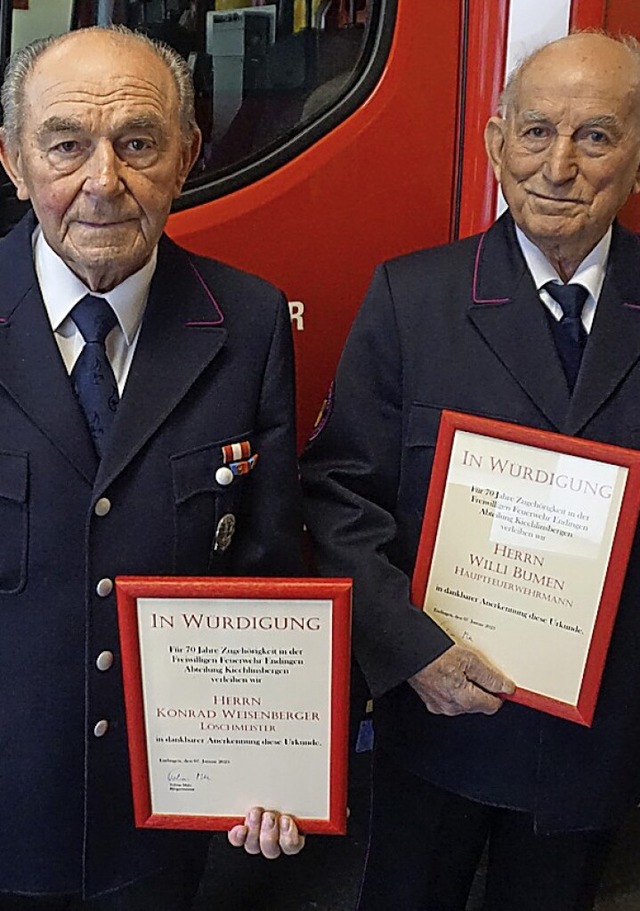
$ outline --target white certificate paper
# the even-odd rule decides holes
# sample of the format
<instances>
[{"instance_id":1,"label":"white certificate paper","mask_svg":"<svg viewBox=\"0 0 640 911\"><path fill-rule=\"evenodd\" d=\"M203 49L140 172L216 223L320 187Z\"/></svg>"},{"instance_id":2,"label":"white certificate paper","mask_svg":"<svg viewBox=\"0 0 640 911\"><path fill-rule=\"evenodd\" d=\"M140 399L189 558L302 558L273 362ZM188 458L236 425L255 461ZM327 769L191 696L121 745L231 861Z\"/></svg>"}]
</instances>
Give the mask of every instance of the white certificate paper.
<instances>
[{"instance_id":1,"label":"white certificate paper","mask_svg":"<svg viewBox=\"0 0 640 911\"><path fill-rule=\"evenodd\" d=\"M619 553L612 567L612 555L631 467L592 457L594 444L567 438L569 449L585 448L585 456L563 449L560 435L536 433L529 446L526 428L514 428L516 439L509 438L509 426L492 422L492 435L481 434L482 419L467 417L478 430L457 427L449 437L448 460L439 499L439 513L433 546L425 545L430 567L419 605L457 642L477 651L516 682L520 694L534 698L528 703L588 724L582 712L575 712L585 691L585 675L590 657L598 662L594 701L606 650L597 634L607 580L609 586L606 610L615 612L626 564ZM633 525L624 531L629 544L637 514L637 501L632 507ZM592 672L587 689L593 691L594 677ZM609 635L613 620L612 615L604 632ZM500 439L495 428L501 428L506 436Z\"/></svg>"},{"instance_id":2,"label":"white certificate paper","mask_svg":"<svg viewBox=\"0 0 640 911\"><path fill-rule=\"evenodd\" d=\"M187 819L189 827L226 827L229 821L243 817L250 806L259 805L290 813L307 822L329 820L336 806L332 787L336 774L335 763L346 765L346 692L333 692L336 636L332 598L258 597L137 597L135 612L138 670L129 674L129 683L139 684L140 712L128 705L128 715L142 715L136 722L137 752L145 754L143 789L149 800L146 814L166 824Z\"/></svg>"}]
</instances>

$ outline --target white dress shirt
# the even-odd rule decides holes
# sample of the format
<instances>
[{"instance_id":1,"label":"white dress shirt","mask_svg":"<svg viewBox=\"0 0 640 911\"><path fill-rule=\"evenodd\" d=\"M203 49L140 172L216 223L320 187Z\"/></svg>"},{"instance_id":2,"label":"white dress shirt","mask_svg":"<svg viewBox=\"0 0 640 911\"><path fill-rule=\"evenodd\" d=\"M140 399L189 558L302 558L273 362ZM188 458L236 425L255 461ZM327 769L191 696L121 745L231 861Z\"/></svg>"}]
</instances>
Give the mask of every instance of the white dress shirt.
<instances>
[{"instance_id":1,"label":"white dress shirt","mask_svg":"<svg viewBox=\"0 0 640 911\"><path fill-rule=\"evenodd\" d=\"M151 282L157 263L157 246L149 260L142 268L106 294L93 292L79 279L47 243L39 225L33 235L34 264L46 310L53 333L69 375L84 345L84 339L69 314L75 305L88 293L107 300L115 312L118 322L106 338L106 350L117 382L120 396L122 395L137 342Z\"/></svg>"},{"instance_id":2,"label":"white dress shirt","mask_svg":"<svg viewBox=\"0 0 640 911\"><path fill-rule=\"evenodd\" d=\"M611 226L601 240L581 263L569 283L580 284L588 290L588 296L582 311L581 319L587 334L591 331L596 308L603 285L611 242L612 229ZM516 225L516 235L522 252L539 294L541 300L557 321L563 317L561 305L542 287L551 280L564 284L556 271L543 254L524 234Z\"/></svg>"}]
</instances>

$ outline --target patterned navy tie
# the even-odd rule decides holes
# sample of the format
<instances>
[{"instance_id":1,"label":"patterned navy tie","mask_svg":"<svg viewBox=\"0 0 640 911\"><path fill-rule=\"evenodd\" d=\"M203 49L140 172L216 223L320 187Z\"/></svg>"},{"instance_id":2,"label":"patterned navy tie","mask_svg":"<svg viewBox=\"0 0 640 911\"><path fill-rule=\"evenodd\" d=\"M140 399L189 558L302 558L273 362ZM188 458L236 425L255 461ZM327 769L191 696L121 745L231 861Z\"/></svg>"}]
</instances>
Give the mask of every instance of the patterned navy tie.
<instances>
[{"instance_id":1,"label":"patterned navy tie","mask_svg":"<svg viewBox=\"0 0 640 911\"><path fill-rule=\"evenodd\" d=\"M86 295L72 310L70 316L85 340L85 344L71 372L71 377L75 392L84 412L98 455L102 456L107 435L118 406L119 398L118 388L112 368L107 356L105 345L106 336L117 323L115 313L106 299Z\"/></svg>"},{"instance_id":2,"label":"patterned navy tie","mask_svg":"<svg viewBox=\"0 0 640 911\"><path fill-rule=\"evenodd\" d=\"M564 315L559 321L551 320L556 344L563 366L570 390L573 391L579 370L583 353L587 338L587 334L581 319L582 310L588 296L587 288L577 284L568 284L562 285L554 282L550 282L545 285L545 289L561 306Z\"/></svg>"}]
</instances>

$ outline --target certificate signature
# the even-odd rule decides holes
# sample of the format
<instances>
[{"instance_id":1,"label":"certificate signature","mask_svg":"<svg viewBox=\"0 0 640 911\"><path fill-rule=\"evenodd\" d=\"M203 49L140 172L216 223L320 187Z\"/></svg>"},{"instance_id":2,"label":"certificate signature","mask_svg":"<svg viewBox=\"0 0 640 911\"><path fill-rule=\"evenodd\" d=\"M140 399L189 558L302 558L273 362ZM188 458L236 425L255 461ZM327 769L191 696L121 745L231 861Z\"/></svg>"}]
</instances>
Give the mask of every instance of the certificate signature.
<instances>
[{"instance_id":1,"label":"certificate signature","mask_svg":"<svg viewBox=\"0 0 640 911\"><path fill-rule=\"evenodd\" d=\"M211 781L209 775L203 772L196 772L193 774L186 774L181 770L177 768L171 768L167 774L167 780L170 791L195 791L197 784L205 784Z\"/></svg>"}]
</instances>

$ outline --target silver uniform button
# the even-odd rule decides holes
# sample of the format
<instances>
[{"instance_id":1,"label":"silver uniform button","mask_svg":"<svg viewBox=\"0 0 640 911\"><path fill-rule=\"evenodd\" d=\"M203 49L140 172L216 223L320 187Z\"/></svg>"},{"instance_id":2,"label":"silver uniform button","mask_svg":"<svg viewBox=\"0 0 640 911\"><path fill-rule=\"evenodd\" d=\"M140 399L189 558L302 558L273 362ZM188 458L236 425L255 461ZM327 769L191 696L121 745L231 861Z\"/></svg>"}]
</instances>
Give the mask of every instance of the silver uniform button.
<instances>
[{"instance_id":1,"label":"silver uniform button","mask_svg":"<svg viewBox=\"0 0 640 911\"><path fill-rule=\"evenodd\" d=\"M233 480L234 476L232 470L225 466L221 466L223 467L218 468L215 474L215 479L218 484L222 486L228 486Z\"/></svg>"},{"instance_id":2,"label":"silver uniform button","mask_svg":"<svg viewBox=\"0 0 640 911\"><path fill-rule=\"evenodd\" d=\"M108 578L102 578L98 583L96 587L96 593L101 597L105 597L112 593L113 587L113 581Z\"/></svg>"},{"instance_id":3,"label":"silver uniform button","mask_svg":"<svg viewBox=\"0 0 640 911\"><path fill-rule=\"evenodd\" d=\"M96 660L96 665L99 671L105 671L109 670L112 666L114 662L114 656L111 651L105 650L99 654Z\"/></svg>"},{"instance_id":4,"label":"silver uniform button","mask_svg":"<svg viewBox=\"0 0 640 911\"><path fill-rule=\"evenodd\" d=\"M109 512L111 508L111 502L108 498L104 497L99 499L96 503L94 508L94 512L96 516L101 517L106 516Z\"/></svg>"},{"instance_id":5,"label":"silver uniform button","mask_svg":"<svg viewBox=\"0 0 640 911\"><path fill-rule=\"evenodd\" d=\"M107 732L109 727L109 722L105 719L101 719L94 727L93 732L95 737L99 738L104 736Z\"/></svg>"}]
</instances>

